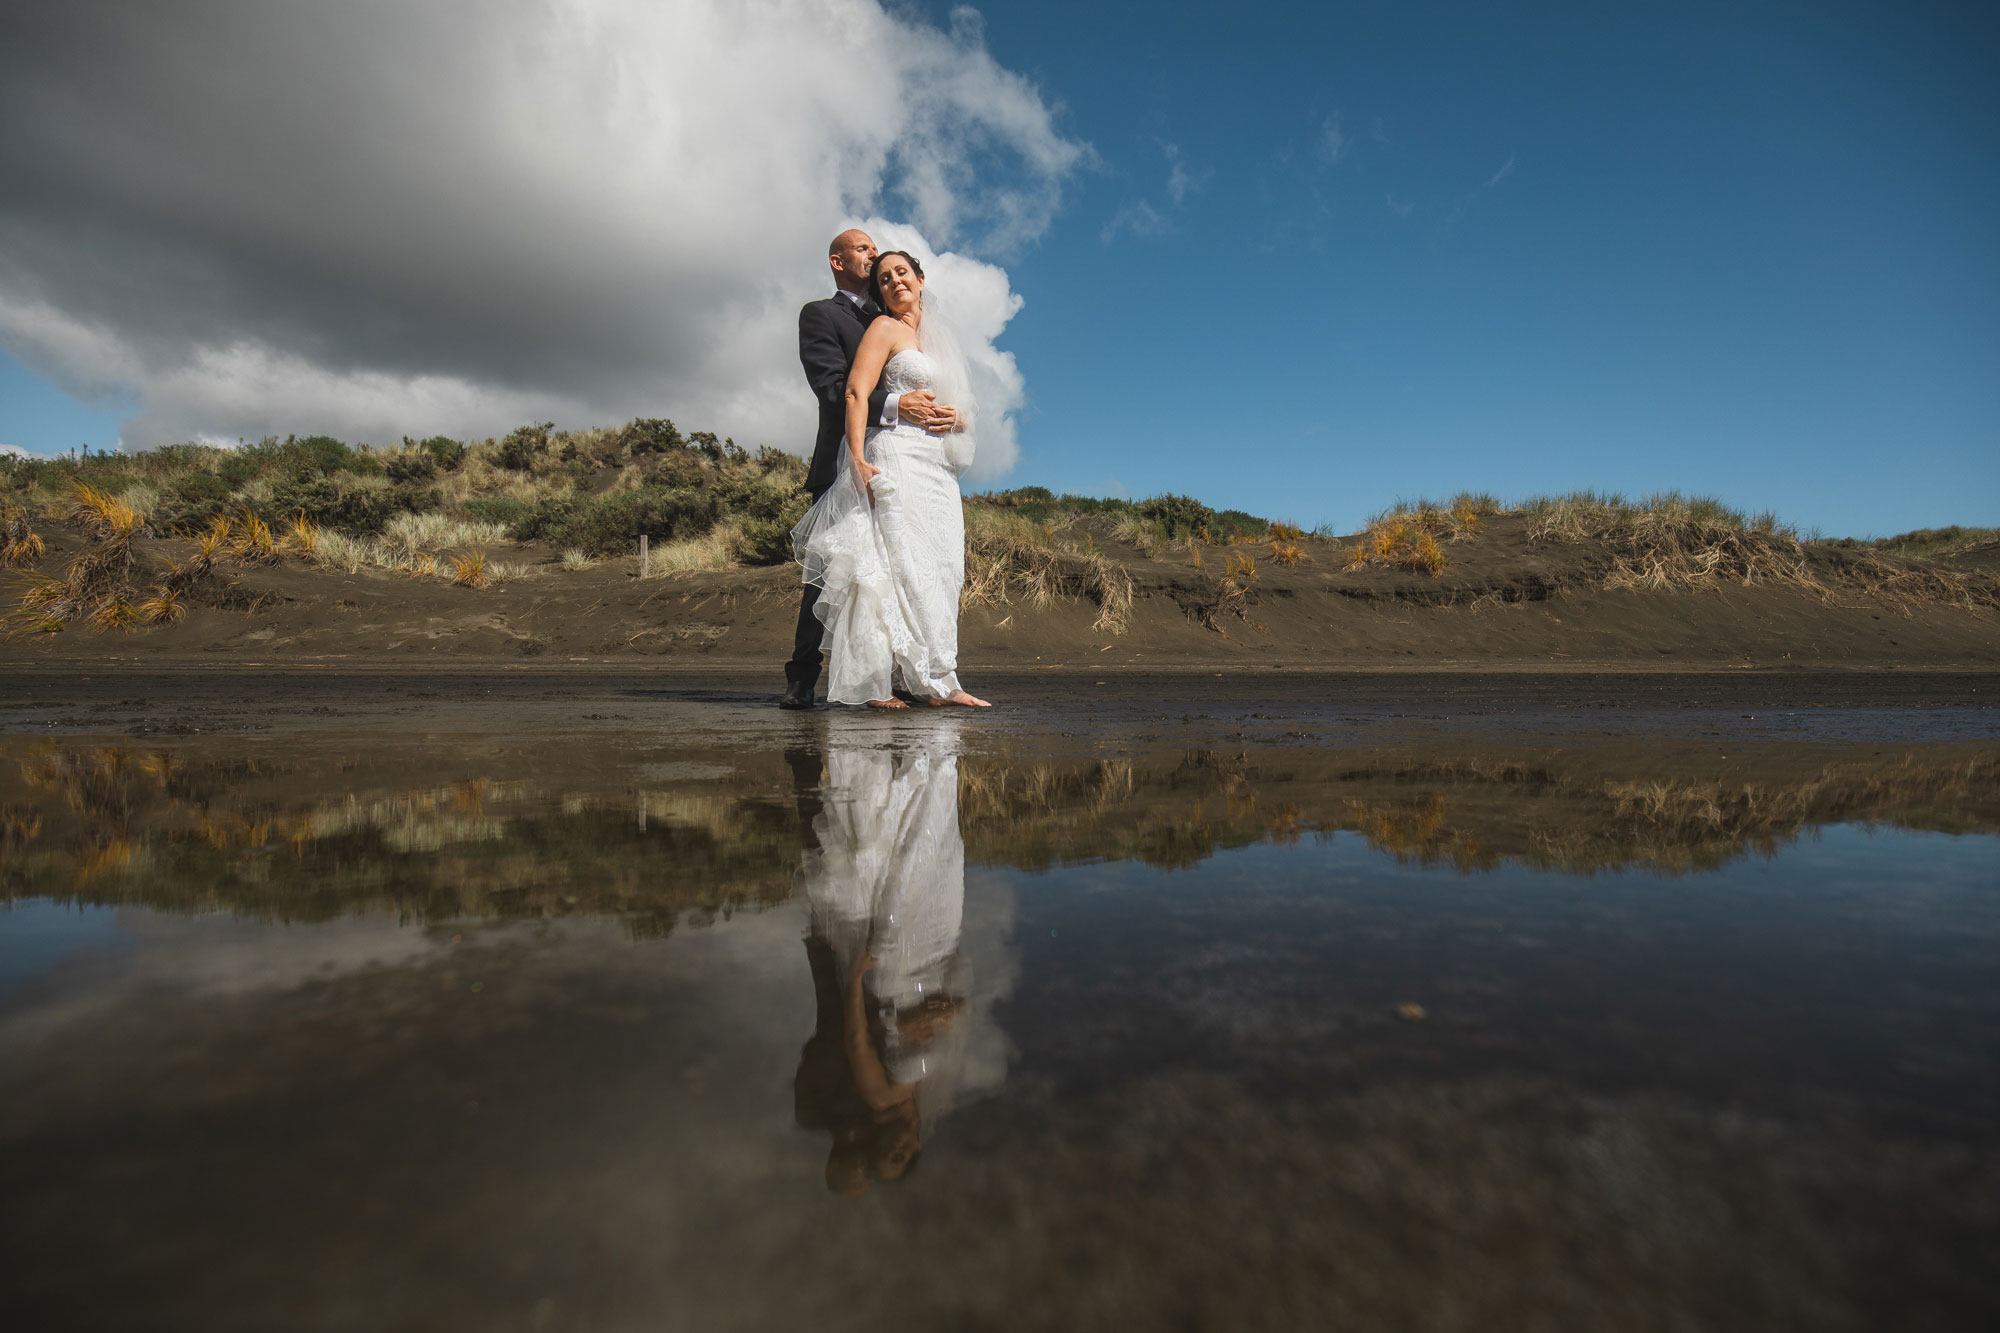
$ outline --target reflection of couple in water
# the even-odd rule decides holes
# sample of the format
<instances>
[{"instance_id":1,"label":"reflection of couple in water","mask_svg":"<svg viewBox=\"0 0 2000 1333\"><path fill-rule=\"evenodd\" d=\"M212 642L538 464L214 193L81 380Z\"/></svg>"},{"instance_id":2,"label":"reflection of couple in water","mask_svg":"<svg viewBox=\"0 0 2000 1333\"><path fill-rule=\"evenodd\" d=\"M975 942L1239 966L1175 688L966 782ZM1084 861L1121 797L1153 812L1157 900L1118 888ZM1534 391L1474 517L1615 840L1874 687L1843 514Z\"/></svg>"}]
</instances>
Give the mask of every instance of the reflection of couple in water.
<instances>
[{"instance_id":1,"label":"reflection of couple in water","mask_svg":"<svg viewBox=\"0 0 2000 1333\"><path fill-rule=\"evenodd\" d=\"M794 1087L797 1121L804 1128L832 1133L825 1178L830 1191L851 1196L911 1173L921 1152L924 1123L947 1109L964 1061L968 976L958 953L964 906L964 851L958 820L956 758L947 735L902 751L833 748L827 756L822 798L811 820L817 847L807 853L801 873L810 916L806 948L816 994L817 1023L802 1052ZM791 756L802 790L817 772L817 757L801 751Z\"/></svg>"}]
</instances>

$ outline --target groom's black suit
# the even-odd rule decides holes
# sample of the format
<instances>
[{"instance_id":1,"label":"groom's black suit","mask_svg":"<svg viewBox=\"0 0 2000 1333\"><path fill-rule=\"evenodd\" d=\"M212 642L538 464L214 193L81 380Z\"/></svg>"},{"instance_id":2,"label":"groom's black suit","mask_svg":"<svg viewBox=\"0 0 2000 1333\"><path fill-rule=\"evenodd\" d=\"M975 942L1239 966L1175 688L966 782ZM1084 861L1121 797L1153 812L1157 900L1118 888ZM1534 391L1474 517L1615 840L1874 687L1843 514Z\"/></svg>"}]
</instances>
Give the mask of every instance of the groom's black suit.
<instances>
[{"instance_id":1,"label":"groom's black suit","mask_svg":"<svg viewBox=\"0 0 2000 1333\"><path fill-rule=\"evenodd\" d=\"M799 315L800 359L808 381L819 403L819 423L806 488L815 499L833 484L846 429L845 395L849 370L866 329L876 313L871 304L866 312L851 298L840 294L805 304ZM867 422L872 425L879 423L888 392L879 382L868 403Z\"/></svg>"},{"instance_id":2,"label":"groom's black suit","mask_svg":"<svg viewBox=\"0 0 2000 1333\"><path fill-rule=\"evenodd\" d=\"M800 360L819 405L819 421L814 450L805 485L815 500L834 484L840 450L845 447L847 377L858 347L875 311L871 305L866 312L846 295L837 295L805 304L799 315ZM805 685L808 696L819 675L823 627L814 612L819 589L807 584L802 597L792 658L785 667L788 683ZM880 421L888 392L879 382L868 400L866 422L874 424Z\"/></svg>"}]
</instances>

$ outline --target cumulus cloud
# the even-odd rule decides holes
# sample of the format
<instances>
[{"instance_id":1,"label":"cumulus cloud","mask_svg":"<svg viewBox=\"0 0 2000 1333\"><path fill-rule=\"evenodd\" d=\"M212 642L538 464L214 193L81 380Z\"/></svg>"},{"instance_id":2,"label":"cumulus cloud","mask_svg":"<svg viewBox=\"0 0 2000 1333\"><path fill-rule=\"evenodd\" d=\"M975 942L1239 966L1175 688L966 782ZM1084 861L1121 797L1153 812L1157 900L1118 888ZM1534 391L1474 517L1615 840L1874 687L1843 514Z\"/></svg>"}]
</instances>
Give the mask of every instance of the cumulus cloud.
<instances>
[{"instance_id":1,"label":"cumulus cloud","mask_svg":"<svg viewBox=\"0 0 2000 1333\"><path fill-rule=\"evenodd\" d=\"M856 222L937 262L932 288L978 336L974 372L983 396L980 474L1003 472L1016 455L1010 418L1024 391L1012 359L992 345L1019 304L999 263L1042 234L1086 148L1063 135L1036 88L992 59L970 9L939 31L870 0L364 0L293 6L243 0L72 0L5 7L0 30L0 345L83 396L131 395L127 445L316 430L372 441L432 433L489 434L534 418L581 426L661 414L753 444L808 448L814 420L795 357L796 307L828 291L826 239Z\"/></svg>"}]
</instances>

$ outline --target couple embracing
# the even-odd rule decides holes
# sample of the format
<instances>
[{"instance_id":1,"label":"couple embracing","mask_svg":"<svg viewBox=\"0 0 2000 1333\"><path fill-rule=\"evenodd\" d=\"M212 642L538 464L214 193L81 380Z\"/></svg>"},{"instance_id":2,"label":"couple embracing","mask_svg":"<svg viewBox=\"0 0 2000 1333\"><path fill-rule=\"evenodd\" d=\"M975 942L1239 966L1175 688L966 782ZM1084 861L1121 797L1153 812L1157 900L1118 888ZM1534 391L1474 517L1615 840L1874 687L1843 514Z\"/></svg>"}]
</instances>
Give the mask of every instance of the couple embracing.
<instances>
[{"instance_id":1,"label":"couple embracing","mask_svg":"<svg viewBox=\"0 0 2000 1333\"><path fill-rule=\"evenodd\" d=\"M782 708L811 708L823 651L828 659L828 701L900 709L917 700L932 705L989 706L960 687L956 673L958 610L964 575L964 527L957 478L972 459L972 403L962 350L934 307L927 317L921 263L905 251L880 253L865 233L851 229L834 238L828 253L837 294L805 305L800 314L800 358L820 408L819 428L806 486L815 503L791 534L805 583Z\"/></svg>"}]
</instances>

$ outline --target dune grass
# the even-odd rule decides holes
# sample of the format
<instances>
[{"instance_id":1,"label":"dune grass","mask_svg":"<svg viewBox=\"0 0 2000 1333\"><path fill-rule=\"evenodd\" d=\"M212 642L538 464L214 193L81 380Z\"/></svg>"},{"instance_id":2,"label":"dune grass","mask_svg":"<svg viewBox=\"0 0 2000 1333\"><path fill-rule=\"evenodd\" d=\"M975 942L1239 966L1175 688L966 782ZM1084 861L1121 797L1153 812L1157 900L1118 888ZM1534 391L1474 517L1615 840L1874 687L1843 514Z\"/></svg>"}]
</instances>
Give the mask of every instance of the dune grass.
<instances>
[{"instance_id":1,"label":"dune grass","mask_svg":"<svg viewBox=\"0 0 2000 1333\"><path fill-rule=\"evenodd\" d=\"M1076 530L1074 515L1047 525L1011 508L969 503L966 507L966 575L960 606L1011 605L1018 599L1042 609L1061 596L1085 598L1097 608L1092 629L1120 635L1129 627L1135 588L1130 573L1101 553L1088 533Z\"/></svg>"},{"instance_id":2,"label":"dune grass","mask_svg":"<svg viewBox=\"0 0 2000 1333\"><path fill-rule=\"evenodd\" d=\"M1903 557L1944 562L1973 550L2000 543L2000 528L1951 525L1947 527L1915 530L1887 538L1876 539L1866 544L1879 552Z\"/></svg>"},{"instance_id":3,"label":"dune grass","mask_svg":"<svg viewBox=\"0 0 2000 1333\"><path fill-rule=\"evenodd\" d=\"M1401 501L1368 521L1359 542L1345 550L1348 571L1382 568L1439 576L1449 564L1443 545L1464 539L1479 530L1485 518L1506 512L1495 498L1485 493L1461 492L1443 503L1426 500Z\"/></svg>"}]
</instances>

